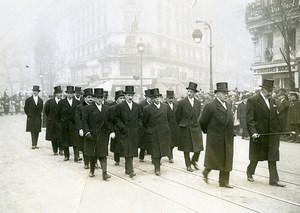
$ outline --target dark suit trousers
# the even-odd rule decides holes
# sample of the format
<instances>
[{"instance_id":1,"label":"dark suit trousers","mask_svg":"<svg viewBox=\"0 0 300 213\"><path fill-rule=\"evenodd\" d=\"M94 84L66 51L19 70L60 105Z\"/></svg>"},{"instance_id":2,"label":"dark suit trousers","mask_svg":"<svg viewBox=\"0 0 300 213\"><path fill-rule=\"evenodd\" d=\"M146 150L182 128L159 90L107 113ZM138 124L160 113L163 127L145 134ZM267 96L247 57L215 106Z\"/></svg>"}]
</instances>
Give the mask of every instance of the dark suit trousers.
<instances>
[{"instance_id":1,"label":"dark suit trousers","mask_svg":"<svg viewBox=\"0 0 300 213\"><path fill-rule=\"evenodd\" d=\"M69 148L68 146L64 146L64 156L68 158L70 157L70 153ZM74 156L74 158L78 158L79 156L79 151L77 146L73 146Z\"/></svg>"},{"instance_id":2,"label":"dark suit trousers","mask_svg":"<svg viewBox=\"0 0 300 213\"><path fill-rule=\"evenodd\" d=\"M61 151L62 149L63 151L63 149L60 144L60 141L58 140L53 140L51 141L52 145L53 153L57 153L59 149Z\"/></svg>"},{"instance_id":3,"label":"dark suit trousers","mask_svg":"<svg viewBox=\"0 0 300 213\"><path fill-rule=\"evenodd\" d=\"M276 161L268 161L269 175L269 183L272 184L273 184L279 181L279 176L278 174ZM255 174L255 170L258 163L258 161L250 161L250 163L247 168L247 174L251 175Z\"/></svg>"},{"instance_id":4,"label":"dark suit trousers","mask_svg":"<svg viewBox=\"0 0 300 213\"><path fill-rule=\"evenodd\" d=\"M219 171L219 185L221 186L228 185L229 183L230 172L224 171ZM207 177L208 175L211 170L212 169L205 168L203 172Z\"/></svg>"},{"instance_id":5,"label":"dark suit trousers","mask_svg":"<svg viewBox=\"0 0 300 213\"><path fill-rule=\"evenodd\" d=\"M155 169L155 171L160 171L160 164L161 158L152 158L152 161L154 165Z\"/></svg>"},{"instance_id":6,"label":"dark suit trousers","mask_svg":"<svg viewBox=\"0 0 300 213\"><path fill-rule=\"evenodd\" d=\"M133 157L125 157L125 172L129 174L134 172L133 165Z\"/></svg>"},{"instance_id":7,"label":"dark suit trousers","mask_svg":"<svg viewBox=\"0 0 300 213\"><path fill-rule=\"evenodd\" d=\"M31 134L32 146L37 146L38 139L39 133L40 132L31 132Z\"/></svg>"},{"instance_id":8,"label":"dark suit trousers","mask_svg":"<svg viewBox=\"0 0 300 213\"><path fill-rule=\"evenodd\" d=\"M114 161L119 163L120 161L120 154L118 153L114 153Z\"/></svg>"},{"instance_id":9,"label":"dark suit trousers","mask_svg":"<svg viewBox=\"0 0 300 213\"><path fill-rule=\"evenodd\" d=\"M192 159L190 159L190 152L184 152L184 155L186 167L190 167L192 162L197 162L199 158L200 154L200 152L194 152Z\"/></svg>"}]
</instances>

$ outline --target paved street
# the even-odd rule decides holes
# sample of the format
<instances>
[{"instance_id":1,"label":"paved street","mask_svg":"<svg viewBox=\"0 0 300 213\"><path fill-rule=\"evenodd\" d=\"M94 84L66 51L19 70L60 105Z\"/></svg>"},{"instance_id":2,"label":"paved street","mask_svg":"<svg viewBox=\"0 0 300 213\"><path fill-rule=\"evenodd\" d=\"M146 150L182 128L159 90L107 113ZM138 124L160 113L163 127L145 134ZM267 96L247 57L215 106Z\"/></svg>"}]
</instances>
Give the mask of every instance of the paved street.
<instances>
[{"instance_id":1,"label":"paved street","mask_svg":"<svg viewBox=\"0 0 300 213\"><path fill-rule=\"evenodd\" d=\"M94 178L88 177L88 170L83 169L83 163L75 163L72 156L69 162L63 162L63 156L54 156L49 141L45 141L45 128L39 136L39 150L31 150L30 134L25 132L26 115L14 115L10 116L0 116L0 136L1 140L0 147L0 164L1 168L0 183L0 212L62 212L66 213L81 212L177 212L291 212L300 212L300 144L281 142L281 159L278 165L279 177L287 186L283 188L275 187L268 185L268 173L267 162L258 163L257 173L254 177L255 182L251 183L246 180L245 172L248 161L248 142L239 137L235 137L234 169L231 174L230 182L236 187L232 189L220 188L218 184L218 172L212 171L209 177L209 184L205 184L202 179L203 159L203 152L199 163L201 171L187 172L185 168L183 154L175 149L174 164L170 164L166 158L163 159L160 177L154 175L154 168L150 161L150 156L146 156L146 162L141 163L134 159L134 165L137 176L131 179L124 173L124 160L122 159L120 166L115 166L111 152L108 161L108 170L112 177L109 181L102 181L101 170L97 169Z\"/></svg>"}]
</instances>

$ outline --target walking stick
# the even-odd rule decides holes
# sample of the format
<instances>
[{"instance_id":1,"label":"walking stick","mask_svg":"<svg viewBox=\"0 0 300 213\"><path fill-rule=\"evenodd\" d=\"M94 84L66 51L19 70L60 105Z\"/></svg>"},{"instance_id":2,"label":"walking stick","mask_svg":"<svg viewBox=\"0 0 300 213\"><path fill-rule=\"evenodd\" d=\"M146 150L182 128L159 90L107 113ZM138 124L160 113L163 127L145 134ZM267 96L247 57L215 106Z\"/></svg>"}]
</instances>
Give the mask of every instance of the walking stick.
<instances>
[{"instance_id":1,"label":"walking stick","mask_svg":"<svg viewBox=\"0 0 300 213\"><path fill-rule=\"evenodd\" d=\"M281 132L269 133L265 133L257 134L260 136L267 136L282 135L293 135L297 133L294 131L289 131L287 132Z\"/></svg>"}]
</instances>

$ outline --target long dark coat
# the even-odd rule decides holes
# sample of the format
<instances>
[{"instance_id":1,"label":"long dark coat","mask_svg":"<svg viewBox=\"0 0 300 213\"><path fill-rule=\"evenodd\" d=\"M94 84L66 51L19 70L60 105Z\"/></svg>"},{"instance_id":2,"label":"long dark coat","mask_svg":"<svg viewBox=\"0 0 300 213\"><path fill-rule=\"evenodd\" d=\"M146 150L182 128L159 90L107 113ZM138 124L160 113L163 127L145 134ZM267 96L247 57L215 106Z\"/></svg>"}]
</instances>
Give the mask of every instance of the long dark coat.
<instances>
[{"instance_id":1,"label":"long dark coat","mask_svg":"<svg viewBox=\"0 0 300 213\"><path fill-rule=\"evenodd\" d=\"M26 131L27 132L41 132L41 115L43 108L43 101L39 96L38 99L37 106L34 101L33 96L30 97L25 100L24 111L25 112L27 116Z\"/></svg>"},{"instance_id":2,"label":"long dark coat","mask_svg":"<svg viewBox=\"0 0 300 213\"><path fill-rule=\"evenodd\" d=\"M142 124L141 123L141 113L139 105L133 102L132 106L132 110L131 111L126 101L123 102L117 105L116 109L115 118L116 124L120 130L121 132L121 141L123 148L124 153L124 157L136 157L138 156L139 134L139 130Z\"/></svg>"},{"instance_id":3,"label":"long dark coat","mask_svg":"<svg viewBox=\"0 0 300 213\"><path fill-rule=\"evenodd\" d=\"M226 103L227 111L223 106L217 99L213 100L205 105L200 118L200 124L203 132L207 134L204 164L205 168L217 170L222 171L232 171L233 155L233 148L234 133L233 129L234 127L233 114L232 109L230 104Z\"/></svg>"},{"instance_id":4,"label":"long dark coat","mask_svg":"<svg viewBox=\"0 0 300 213\"><path fill-rule=\"evenodd\" d=\"M58 115L58 103L56 103L55 98L51 98L53 99L50 99L45 103L44 110L46 117L47 115L46 126L46 140L52 141L61 140L61 123L59 122Z\"/></svg>"},{"instance_id":5,"label":"long dark coat","mask_svg":"<svg viewBox=\"0 0 300 213\"><path fill-rule=\"evenodd\" d=\"M282 131L286 131L287 129L287 121L289 105L289 101L285 99L282 100L277 103L277 106L278 118Z\"/></svg>"},{"instance_id":6,"label":"long dark coat","mask_svg":"<svg viewBox=\"0 0 300 213\"><path fill-rule=\"evenodd\" d=\"M201 109L201 103L195 97L194 102L194 106L192 107L187 97L186 99L181 100L178 102L178 106L175 112L175 115L176 121L179 126L179 131L178 150L188 152L198 152L203 150L203 142L201 130L199 122L200 115Z\"/></svg>"},{"instance_id":7,"label":"long dark coat","mask_svg":"<svg viewBox=\"0 0 300 213\"><path fill-rule=\"evenodd\" d=\"M270 109L269 109L260 93L248 99L247 104L247 125L250 137L251 136L255 133L261 134L270 133L281 132L279 121L277 115L277 107L273 98L269 98ZM249 159L253 161L262 161L266 160L271 161L279 161L279 151L280 135L274 136L260 136L256 141L251 137L249 147Z\"/></svg>"},{"instance_id":8,"label":"long dark coat","mask_svg":"<svg viewBox=\"0 0 300 213\"><path fill-rule=\"evenodd\" d=\"M84 145L84 153L89 156L91 156L104 157L108 155L108 144L110 131L110 127L108 123L108 108L106 105L102 105L101 113L95 103L94 103L84 107L83 114L83 128L85 136L89 131L91 133L92 139L93 140L88 140L86 137L86 141Z\"/></svg>"},{"instance_id":9,"label":"long dark coat","mask_svg":"<svg viewBox=\"0 0 300 213\"><path fill-rule=\"evenodd\" d=\"M76 106L80 103L74 98L73 97L72 106L70 106L68 101L67 98L63 98L65 99L60 100L58 104L58 116L59 120L61 123L62 132L61 134L62 144L67 147L74 146L78 146L77 134L78 134L75 124L75 114Z\"/></svg>"},{"instance_id":10,"label":"long dark coat","mask_svg":"<svg viewBox=\"0 0 300 213\"><path fill-rule=\"evenodd\" d=\"M240 127L244 129L247 129L246 114L246 103L242 102L238 105L237 110L237 119L241 120L240 121Z\"/></svg>"},{"instance_id":11,"label":"long dark coat","mask_svg":"<svg viewBox=\"0 0 300 213\"><path fill-rule=\"evenodd\" d=\"M179 134L179 127L176 121L175 116L175 112L178 106L178 104L177 103L173 103L173 108L172 110L170 106L166 101L166 103L168 107L172 112L172 117L173 117L170 122L169 125L170 125L171 133L171 140L170 147L176 147L178 146Z\"/></svg>"},{"instance_id":12,"label":"long dark coat","mask_svg":"<svg viewBox=\"0 0 300 213\"><path fill-rule=\"evenodd\" d=\"M109 121L111 128L112 126L112 132L114 132L116 136L114 139L111 139L110 144L110 150L111 152L120 154L121 158L123 155L123 148L121 142L121 135L120 130L116 124L114 117L115 117L117 103L115 102L113 102L108 109L108 123Z\"/></svg>"},{"instance_id":13,"label":"long dark coat","mask_svg":"<svg viewBox=\"0 0 300 213\"><path fill-rule=\"evenodd\" d=\"M146 149L150 148L148 147L147 136L147 132L146 134L145 129L142 125L139 131L140 133L140 137L139 148L142 149ZM139 103L139 106L142 113L142 118L143 116L143 111L144 107L149 106L149 104L146 99Z\"/></svg>"},{"instance_id":14,"label":"long dark coat","mask_svg":"<svg viewBox=\"0 0 300 213\"><path fill-rule=\"evenodd\" d=\"M79 151L84 151L84 136L80 136L79 134L79 130L83 130L83 113L84 107L88 105L84 100L83 102L79 104L76 106L75 115L75 124L77 132L77 136L76 136L78 144L78 147Z\"/></svg>"},{"instance_id":15,"label":"long dark coat","mask_svg":"<svg viewBox=\"0 0 300 213\"><path fill-rule=\"evenodd\" d=\"M143 109L143 116L142 120L145 131L147 135L149 148L152 158L160 158L165 156L169 156L170 152L171 132L169 123L171 123L173 118L171 109L164 103L161 103L159 110L153 103Z\"/></svg>"}]
</instances>

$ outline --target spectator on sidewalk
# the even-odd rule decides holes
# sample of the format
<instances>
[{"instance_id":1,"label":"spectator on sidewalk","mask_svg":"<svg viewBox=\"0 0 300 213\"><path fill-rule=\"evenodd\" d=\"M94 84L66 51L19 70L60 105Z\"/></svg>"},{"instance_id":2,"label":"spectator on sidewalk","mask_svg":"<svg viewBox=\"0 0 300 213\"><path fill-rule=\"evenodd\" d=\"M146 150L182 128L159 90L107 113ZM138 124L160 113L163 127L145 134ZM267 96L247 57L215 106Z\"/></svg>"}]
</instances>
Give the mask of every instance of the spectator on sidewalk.
<instances>
[{"instance_id":1,"label":"spectator on sidewalk","mask_svg":"<svg viewBox=\"0 0 300 213\"><path fill-rule=\"evenodd\" d=\"M293 135L291 137L291 142L293 142L300 143L299 137L300 131L300 101L299 101L297 92L289 92L289 98L290 102L288 110L288 118L287 120L288 124L287 124L290 131L294 131L297 133Z\"/></svg>"}]
</instances>

